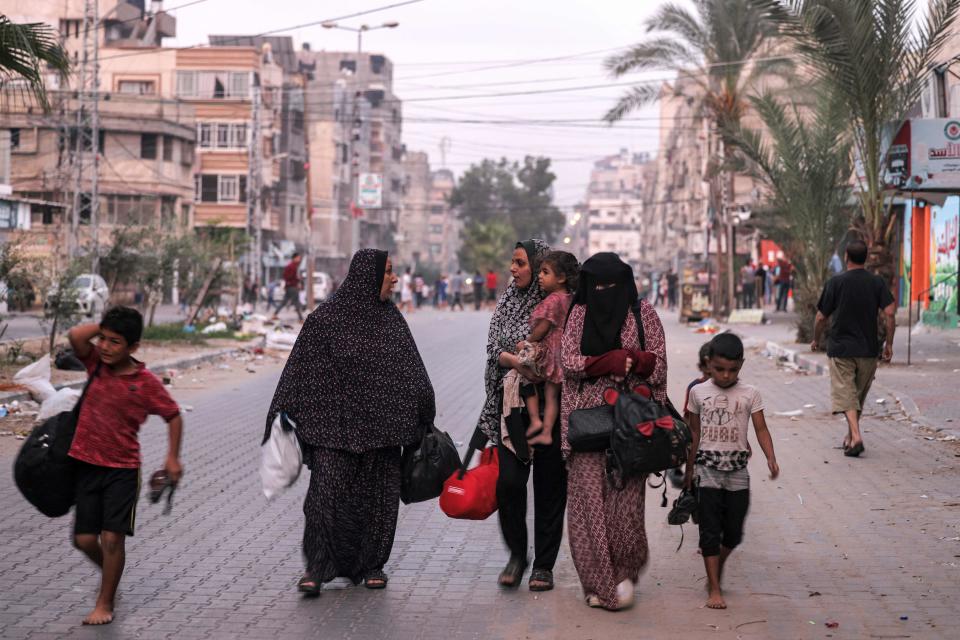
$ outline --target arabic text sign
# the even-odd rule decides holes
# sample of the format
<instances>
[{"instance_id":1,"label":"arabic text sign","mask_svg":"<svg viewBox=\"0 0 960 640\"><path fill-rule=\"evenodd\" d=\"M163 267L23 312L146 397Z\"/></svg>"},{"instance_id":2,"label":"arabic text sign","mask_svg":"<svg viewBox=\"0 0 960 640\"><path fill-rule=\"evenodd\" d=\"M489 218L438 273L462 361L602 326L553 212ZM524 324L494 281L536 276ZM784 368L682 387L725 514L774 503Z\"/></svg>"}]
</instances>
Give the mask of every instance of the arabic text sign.
<instances>
[{"instance_id":1,"label":"arabic text sign","mask_svg":"<svg viewBox=\"0 0 960 640\"><path fill-rule=\"evenodd\" d=\"M382 207L383 180L382 175L371 173L361 173L359 177L357 203L360 208L367 209L377 209Z\"/></svg>"},{"instance_id":2,"label":"arabic text sign","mask_svg":"<svg viewBox=\"0 0 960 640\"><path fill-rule=\"evenodd\" d=\"M911 174L922 179L920 185L922 189L960 189L960 120L952 119L915 119L910 122L910 145L911 149L910 168Z\"/></svg>"}]
</instances>

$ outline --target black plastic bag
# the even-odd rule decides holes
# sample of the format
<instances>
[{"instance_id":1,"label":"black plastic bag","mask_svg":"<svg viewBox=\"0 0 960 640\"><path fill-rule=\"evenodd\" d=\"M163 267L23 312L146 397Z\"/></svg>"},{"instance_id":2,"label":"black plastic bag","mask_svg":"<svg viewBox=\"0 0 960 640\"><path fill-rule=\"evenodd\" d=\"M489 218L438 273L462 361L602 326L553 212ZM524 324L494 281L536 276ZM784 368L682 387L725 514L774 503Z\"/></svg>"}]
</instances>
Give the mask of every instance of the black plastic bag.
<instances>
[{"instance_id":1,"label":"black plastic bag","mask_svg":"<svg viewBox=\"0 0 960 640\"><path fill-rule=\"evenodd\" d=\"M439 497L443 489L443 484L460 466L460 458L455 445L449 434L431 426L417 447L404 448L401 463L401 499L404 504L426 501Z\"/></svg>"}]
</instances>

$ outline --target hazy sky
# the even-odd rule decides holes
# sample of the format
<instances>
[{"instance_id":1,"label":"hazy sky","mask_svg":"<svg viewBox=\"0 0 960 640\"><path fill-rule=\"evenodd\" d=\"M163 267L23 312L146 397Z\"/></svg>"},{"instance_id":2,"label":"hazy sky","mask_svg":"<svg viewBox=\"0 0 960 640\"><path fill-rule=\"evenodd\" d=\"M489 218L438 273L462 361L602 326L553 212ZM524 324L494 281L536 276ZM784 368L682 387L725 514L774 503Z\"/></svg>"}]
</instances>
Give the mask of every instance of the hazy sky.
<instances>
[{"instance_id":1,"label":"hazy sky","mask_svg":"<svg viewBox=\"0 0 960 640\"><path fill-rule=\"evenodd\" d=\"M451 139L446 166L458 174L483 157L521 158L525 154L540 154L555 158L557 202L568 206L582 199L593 160L626 147L634 151L655 151L658 139L657 106L633 114L638 120L608 128L600 124L600 117L624 88L607 86L619 82L608 77L601 66L604 56L644 37L642 23L661 2L654 0L426 0L418 3L342 21L349 26L399 21L400 27L369 32L364 36L364 50L385 53L395 64L395 91L404 102L403 139L409 149L428 151L433 169L441 166L440 144L443 137ZM254 34L281 29L283 35L292 35L297 46L307 40L316 50L355 50L355 34L315 26L290 30L293 25L330 19L391 4L389 0L331 0L311 2L303 0L203 0L174 12L178 19L178 38L170 44L182 46L206 42L208 33ZM569 126L446 123L450 120L581 120ZM494 94L538 91L594 85L600 88L528 95L488 96ZM668 71L636 76L636 80L669 78ZM168 10L190 0L166 0ZM561 57L565 59L536 62L530 61Z\"/></svg>"}]
</instances>

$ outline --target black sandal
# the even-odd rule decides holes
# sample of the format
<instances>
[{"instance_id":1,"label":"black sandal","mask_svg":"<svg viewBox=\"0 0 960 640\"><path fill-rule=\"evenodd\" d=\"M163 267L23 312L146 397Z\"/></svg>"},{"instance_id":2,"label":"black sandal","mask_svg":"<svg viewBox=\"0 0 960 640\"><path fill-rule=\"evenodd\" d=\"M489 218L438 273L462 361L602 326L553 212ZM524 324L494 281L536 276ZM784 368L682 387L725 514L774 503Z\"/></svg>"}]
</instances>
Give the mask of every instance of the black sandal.
<instances>
[{"instance_id":1,"label":"black sandal","mask_svg":"<svg viewBox=\"0 0 960 640\"><path fill-rule=\"evenodd\" d=\"M531 573L529 580L529 587L530 591L539 592L548 591L554 589L554 580L552 571L544 569L534 569Z\"/></svg>"},{"instance_id":2,"label":"black sandal","mask_svg":"<svg viewBox=\"0 0 960 640\"><path fill-rule=\"evenodd\" d=\"M312 577L309 573L305 573L299 581L297 587L299 592L309 596L320 596L321 586L319 581Z\"/></svg>"},{"instance_id":3,"label":"black sandal","mask_svg":"<svg viewBox=\"0 0 960 640\"><path fill-rule=\"evenodd\" d=\"M526 559L516 556L512 556L504 569L501 573L498 579L498 584L503 587L508 588L515 588L519 586L522 580L522 577L527 565Z\"/></svg>"},{"instance_id":4,"label":"black sandal","mask_svg":"<svg viewBox=\"0 0 960 640\"><path fill-rule=\"evenodd\" d=\"M859 457L861 453L865 450L864 446L862 442L855 444L844 449L844 455L848 457Z\"/></svg>"},{"instance_id":5,"label":"black sandal","mask_svg":"<svg viewBox=\"0 0 960 640\"><path fill-rule=\"evenodd\" d=\"M364 586L369 589L383 589L387 586L388 579L387 575L381 570L377 570L368 573L364 577Z\"/></svg>"}]
</instances>

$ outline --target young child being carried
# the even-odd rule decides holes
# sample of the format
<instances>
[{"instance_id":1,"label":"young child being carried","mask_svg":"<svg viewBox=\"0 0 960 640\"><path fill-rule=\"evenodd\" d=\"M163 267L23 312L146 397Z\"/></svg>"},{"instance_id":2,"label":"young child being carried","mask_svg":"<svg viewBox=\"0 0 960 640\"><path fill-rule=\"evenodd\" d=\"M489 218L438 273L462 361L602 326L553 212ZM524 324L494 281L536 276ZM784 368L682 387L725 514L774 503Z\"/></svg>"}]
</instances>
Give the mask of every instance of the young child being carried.
<instances>
[{"instance_id":1,"label":"young child being carried","mask_svg":"<svg viewBox=\"0 0 960 640\"><path fill-rule=\"evenodd\" d=\"M144 320L139 312L132 308L114 307L107 311L100 322L77 326L69 332L70 343L77 356L84 364L91 378L81 409L74 438L68 455L76 461L76 495L74 543L101 571L100 588L94 610L83 620L84 624L100 625L112 622L114 615L114 601L125 563L125 538L134 534L135 515L140 485L141 463L138 431L149 415L159 415L169 424L169 447L163 468L170 482L176 484L183 475L179 455L183 424L179 408L158 379L133 357L139 346Z\"/></svg>"},{"instance_id":2,"label":"young child being carried","mask_svg":"<svg viewBox=\"0 0 960 640\"><path fill-rule=\"evenodd\" d=\"M732 551L742 540L744 522L748 510L750 495L747 465L750 455L748 436L749 423L752 419L758 442L766 457L771 479L777 479L780 470L775 455L772 440L765 421L762 398L757 388L739 381L739 373L744 363L744 349L741 340L731 332L715 336L710 342L709 357L710 379L692 387L689 393L688 414L692 440L684 481L687 490L693 489L695 474L698 482L700 546L707 576L708 599L705 606L715 609L727 608L720 588L723 568Z\"/></svg>"},{"instance_id":3,"label":"young child being carried","mask_svg":"<svg viewBox=\"0 0 960 640\"><path fill-rule=\"evenodd\" d=\"M559 415L559 399L563 376L560 360L561 339L566 319L572 300L572 292L576 289L579 272L579 264L575 256L565 251L552 251L542 258L538 279L541 289L549 295L534 309L530 319L531 331L526 341L521 341L517 346L520 362L530 366L545 380L543 415L540 419L541 399L534 393L524 400L530 417L530 426L527 433L530 445L550 445L555 424Z\"/></svg>"}]
</instances>

